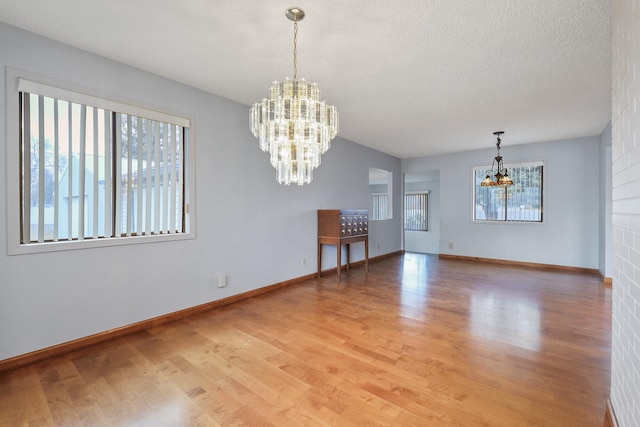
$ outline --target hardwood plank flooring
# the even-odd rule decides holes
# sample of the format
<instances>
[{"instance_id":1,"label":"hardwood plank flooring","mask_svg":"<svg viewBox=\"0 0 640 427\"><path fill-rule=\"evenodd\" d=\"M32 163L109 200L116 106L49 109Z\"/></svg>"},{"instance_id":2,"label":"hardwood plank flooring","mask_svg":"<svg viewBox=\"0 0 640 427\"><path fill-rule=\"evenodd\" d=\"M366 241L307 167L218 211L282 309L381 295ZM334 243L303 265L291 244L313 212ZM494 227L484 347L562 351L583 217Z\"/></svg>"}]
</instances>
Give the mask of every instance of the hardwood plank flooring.
<instances>
[{"instance_id":1,"label":"hardwood plank flooring","mask_svg":"<svg viewBox=\"0 0 640 427\"><path fill-rule=\"evenodd\" d=\"M440 259L436 256L409 253L372 263L368 274L358 267L344 273L339 284L334 274L294 285L221 308L0 374L0 426L241 426L602 426L610 381L611 291L595 276L581 273L550 271Z\"/></svg>"}]
</instances>

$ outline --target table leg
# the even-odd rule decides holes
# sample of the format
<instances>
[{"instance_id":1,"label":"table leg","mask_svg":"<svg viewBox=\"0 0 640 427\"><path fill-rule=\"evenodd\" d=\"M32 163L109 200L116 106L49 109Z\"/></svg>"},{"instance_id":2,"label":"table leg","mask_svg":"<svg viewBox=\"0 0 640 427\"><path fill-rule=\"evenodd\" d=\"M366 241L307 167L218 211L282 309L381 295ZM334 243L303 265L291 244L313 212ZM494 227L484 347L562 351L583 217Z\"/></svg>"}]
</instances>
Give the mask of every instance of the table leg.
<instances>
[{"instance_id":1,"label":"table leg","mask_svg":"<svg viewBox=\"0 0 640 427\"><path fill-rule=\"evenodd\" d=\"M317 250L317 277L320 278L321 276L322 256L322 245L318 239Z\"/></svg>"},{"instance_id":2,"label":"table leg","mask_svg":"<svg viewBox=\"0 0 640 427\"><path fill-rule=\"evenodd\" d=\"M368 236L367 236L364 241L365 247L365 272L368 272L368 261L369 256L368 251Z\"/></svg>"},{"instance_id":3,"label":"table leg","mask_svg":"<svg viewBox=\"0 0 640 427\"><path fill-rule=\"evenodd\" d=\"M342 247L340 243L339 242L336 246L337 258L337 281L340 282L341 280L341 247Z\"/></svg>"}]
</instances>

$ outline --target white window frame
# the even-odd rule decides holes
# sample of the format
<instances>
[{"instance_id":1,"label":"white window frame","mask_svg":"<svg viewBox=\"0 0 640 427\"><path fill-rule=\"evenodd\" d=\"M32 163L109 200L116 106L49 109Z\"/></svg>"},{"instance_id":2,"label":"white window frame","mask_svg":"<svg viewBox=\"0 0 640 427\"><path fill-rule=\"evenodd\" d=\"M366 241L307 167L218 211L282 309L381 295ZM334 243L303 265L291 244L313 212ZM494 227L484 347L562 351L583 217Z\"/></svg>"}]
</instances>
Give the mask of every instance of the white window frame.
<instances>
[{"instance_id":1,"label":"white window frame","mask_svg":"<svg viewBox=\"0 0 640 427\"><path fill-rule=\"evenodd\" d=\"M125 100L116 96L110 96L65 82L28 72L6 67L6 138L7 156L5 161L7 174L6 179L7 203L7 250L9 255L14 255L135 244L183 240L195 238L195 163L193 129L194 118L184 113L175 113L166 107L147 105L141 102ZM184 233L172 233L76 240L21 244L21 207L20 180L21 168L20 159L21 153L19 100L21 91L29 92L129 114L181 125L185 128L184 161L184 229Z\"/></svg>"},{"instance_id":2,"label":"white window frame","mask_svg":"<svg viewBox=\"0 0 640 427\"><path fill-rule=\"evenodd\" d=\"M545 223L545 205L546 195L545 197L546 187L544 183L546 176L546 167L547 162L543 160L535 160L523 162L505 164L504 167L509 171L514 168L526 166L542 166L542 186L540 195L541 199L540 214L540 220L502 219L493 220L491 219L477 219L477 212L476 189L477 185L476 180L476 171L484 172L491 169L491 165L482 165L473 167L471 175L472 185L472 222L478 224L521 224L540 225ZM488 187L495 190L499 190L499 187ZM514 178L514 185L518 184Z\"/></svg>"}]
</instances>

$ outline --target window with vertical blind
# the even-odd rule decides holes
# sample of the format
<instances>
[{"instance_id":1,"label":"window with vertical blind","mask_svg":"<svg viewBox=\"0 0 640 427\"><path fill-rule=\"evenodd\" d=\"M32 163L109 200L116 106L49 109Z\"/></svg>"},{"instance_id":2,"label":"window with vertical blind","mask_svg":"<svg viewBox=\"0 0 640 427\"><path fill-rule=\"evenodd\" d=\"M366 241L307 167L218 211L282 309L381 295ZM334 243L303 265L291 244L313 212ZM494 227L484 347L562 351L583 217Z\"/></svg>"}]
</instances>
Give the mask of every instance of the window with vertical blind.
<instances>
[{"instance_id":1,"label":"window with vertical blind","mask_svg":"<svg viewBox=\"0 0 640 427\"><path fill-rule=\"evenodd\" d=\"M370 167L369 172L370 210L370 220L387 220L393 218L392 205L392 180L393 176L391 172L386 170Z\"/></svg>"},{"instance_id":2,"label":"window with vertical blind","mask_svg":"<svg viewBox=\"0 0 640 427\"><path fill-rule=\"evenodd\" d=\"M19 245L23 247L76 242L102 242L142 237L145 241L188 234L187 156L190 120L153 110L128 105L24 79L17 79L19 135L19 221Z\"/></svg>"},{"instance_id":3,"label":"window with vertical blind","mask_svg":"<svg viewBox=\"0 0 640 427\"><path fill-rule=\"evenodd\" d=\"M372 202L371 219L375 220L389 219L389 197L387 193L371 193Z\"/></svg>"},{"instance_id":4,"label":"window with vertical blind","mask_svg":"<svg viewBox=\"0 0 640 427\"><path fill-rule=\"evenodd\" d=\"M490 186L484 187L480 185L490 167L474 167L474 203L473 220L480 222L518 222L541 223L543 219L543 169L544 165L542 161L505 165L514 184L506 187Z\"/></svg>"},{"instance_id":5,"label":"window with vertical blind","mask_svg":"<svg viewBox=\"0 0 640 427\"><path fill-rule=\"evenodd\" d=\"M406 192L404 198L404 227L405 231L428 231L428 191L418 191L416 192Z\"/></svg>"}]
</instances>

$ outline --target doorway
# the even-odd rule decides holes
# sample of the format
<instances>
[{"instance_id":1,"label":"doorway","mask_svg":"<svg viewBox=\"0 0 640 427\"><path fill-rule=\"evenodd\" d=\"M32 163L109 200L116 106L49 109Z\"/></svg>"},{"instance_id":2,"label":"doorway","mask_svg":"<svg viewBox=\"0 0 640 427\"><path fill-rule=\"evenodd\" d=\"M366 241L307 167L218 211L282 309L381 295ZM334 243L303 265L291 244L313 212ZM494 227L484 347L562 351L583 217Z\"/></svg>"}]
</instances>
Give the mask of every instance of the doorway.
<instances>
[{"instance_id":1,"label":"doorway","mask_svg":"<svg viewBox=\"0 0 640 427\"><path fill-rule=\"evenodd\" d=\"M413 173L405 173L404 178L403 210L404 232L404 249L408 252L439 254L440 242L440 174L438 170Z\"/></svg>"}]
</instances>

